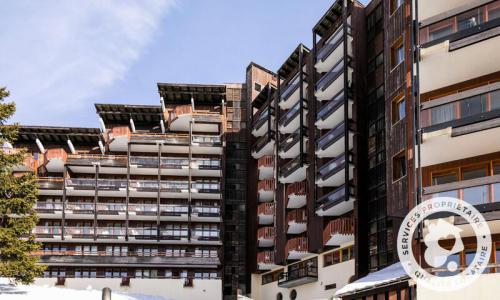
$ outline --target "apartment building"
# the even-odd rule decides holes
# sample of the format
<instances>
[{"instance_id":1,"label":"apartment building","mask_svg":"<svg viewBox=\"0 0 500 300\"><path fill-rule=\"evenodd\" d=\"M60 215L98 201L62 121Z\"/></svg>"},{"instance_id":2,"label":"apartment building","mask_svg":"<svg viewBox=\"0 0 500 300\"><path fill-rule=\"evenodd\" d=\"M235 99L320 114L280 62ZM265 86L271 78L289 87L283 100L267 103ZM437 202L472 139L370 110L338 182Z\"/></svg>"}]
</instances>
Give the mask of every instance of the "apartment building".
<instances>
[{"instance_id":1,"label":"apartment building","mask_svg":"<svg viewBox=\"0 0 500 300\"><path fill-rule=\"evenodd\" d=\"M110 286L116 290L128 290L171 297L177 299L201 298L220 299L223 293L222 278L226 267L231 277L241 274L241 278L231 281L223 287L228 295L245 283L246 247L245 211L241 207L246 198L246 179L244 175L247 158L245 136L238 138L245 119L240 116L245 94L242 84L224 85L184 85L159 83L160 105L95 104L101 128L79 128L32 126L21 126L15 147L27 148L30 154L24 167L15 170L20 172L33 171L39 177L40 193L36 207L40 220L34 231L37 240L44 244L37 254L48 267L41 282L71 287L89 284L98 287ZM171 288L157 288L159 282ZM227 222L223 222L223 216L229 216ZM87 280L98 277L104 280Z\"/></svg>"}]
</instances>

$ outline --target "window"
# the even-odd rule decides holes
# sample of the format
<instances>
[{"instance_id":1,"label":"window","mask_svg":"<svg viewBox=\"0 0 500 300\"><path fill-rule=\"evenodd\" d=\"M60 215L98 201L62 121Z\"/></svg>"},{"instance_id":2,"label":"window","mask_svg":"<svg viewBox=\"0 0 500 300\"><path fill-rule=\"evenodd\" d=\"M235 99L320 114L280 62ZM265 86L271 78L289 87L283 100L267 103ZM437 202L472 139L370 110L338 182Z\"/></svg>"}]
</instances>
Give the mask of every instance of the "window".
<instances>
[{"instance_id":1,"label":"window","mask_svg":"<svg viewBox=\"0 0 500 300\"><path fill-rule=\"evenodd\" d=\"M406 176L407 172L406 159L406 152L403 150L402 152L393 157L393 180L395 181L405 176Z\"/></svg>"},{"instance_id":2,"label":"window","mask_svg":"<svg viewBox=\"0 0 500 300\"><path fill-rule=\"evenodd\" d=\"M397 100L398 101L393 102L392 109L392 123L394 124L406 117L406 102L404 97L401 98Z\"/></svg>"},{"instance_id":3,"label":"window","mask_svg":"<svg viewBox=\"0 0 500 300\"><path fill-rule=\"evenodd\" d=\"M279 270L278 270L271 273L265 274L262 277L262 285L263 285L276 281L278 281L279 277L283 274L283 269Z\"/></svg>"},{"instance_id":4,"label":"window","mask_svg":"<svg viewBox=\"0 0 500 300\"><path fill-rule=\"evenodd\" d=\"M290 300L294 300L297 299L297 292L294 288L290 293Z\"/></svg>"},{"instance_id":5,"label":"window","mask_svg":"<svg viewBox=\"0 0 500 300\"><path fill-rule=\"evenodd\" d=\"M391 54L392 58L391 64L392 68L394 68L404 61L404 46L402 41L393 46L392 48L392 52Z\"/></svg>"},{"instance_id":6,"label":"window","mask_svg":"<svg viewBox=\"0 0 500 300\"><path fill-rule=\"evenodd\" d=\"M276 295L276 300L283 300L283 296L281 292Z\"/></svg>"},{"instance_id":7,"label":"window","mask_svg":"<svg viewBox=\"0 0 500 300\"><path fill-rule=\"evenodd\" d=\"M324 255L323 258L324 259L323 266L324 267L330 266L336 264L347 261L354 258L353 255L354 248L352 246L350 247L346 247Z\"/></svg>"},{"instance_id":8,"label":"window","mask_svg":"<svg viewBox=\"0 0 500 300\"><path fill-rule=\"evenodd\" d=\"M432 178L432 185L436 185L445 184L458 181L458 176L456 172L454 172L452 173L441 174L435 175L433 173Z\"/></svg>"},{"instance_id":9,"label":"window","mask_svg":"<svg viewBox=\"0 0 500 300\"><path fill-rule=\"evenodd\" d=\"M263 89L262 88L261 84L257 83L255 83L254 89L259 92Z\"/></svg>"}]
</instances>

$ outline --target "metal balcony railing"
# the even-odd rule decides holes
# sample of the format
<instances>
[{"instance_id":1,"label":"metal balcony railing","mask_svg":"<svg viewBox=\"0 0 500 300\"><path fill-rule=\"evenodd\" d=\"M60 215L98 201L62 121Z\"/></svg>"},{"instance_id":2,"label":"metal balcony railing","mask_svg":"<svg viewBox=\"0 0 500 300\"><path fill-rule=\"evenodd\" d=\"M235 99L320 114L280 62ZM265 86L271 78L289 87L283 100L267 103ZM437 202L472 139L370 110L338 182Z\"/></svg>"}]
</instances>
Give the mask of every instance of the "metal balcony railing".
<instances>
[{"instance_id":1,"label":"metal balcony railing","mask_svg":"<svg viewBox=\"0 0 500 300\"><path fill-rule=\"evenodd\" d=\"M340 26L335 32L324 44L320 50L318 51L317 58L318 61L324 61L343 41L343 37L344 33L343 26Z\"/></svg>"},{"instance_id":2,"label":"metal balcony railing","mask_svg":"<svg viewBox=\"0 0 500 300\"><path fill-rule=\"evenodd\" d=\"M344 92L342 89L340 92L335 95L332 99L322 106L320 108L317 114L317 115L316 121L328 119L327 118L340 107L344 104Z\"/></svg>"},{"instance_id":3,"label":"metal balcony railing","mask_svg":"<svg viewBox=\"0 0 500 300\"><path fill-rule=\"evenodd\" d=\"M329 161L318 169L318 177L322 178L323 179L327 178L345 168L345 156L346 155L342 154L337 157Z\"/></svg>"},{"instance_id":4,"label":"metal balcony railing","mask_svg":"<svg viewBox=\"0 0 500 300\"><path fill-rule=\"evenodd\" d=\"M287 100L296 90L299 87L300 79L299 73L297 73L283 88L281 94L281 98L283 101L287 101Z\"/></svg>"},{"instance_id":5,"label":"metal balcony railing","mask_svg":"<svg viewBox=\"0 0 500 300\"><path fill-rule=\"evenodd\" d=\"M317 83L316 85L316 89L319 90L323 91L327 89L343 72L344 70L344 60L343 58L337 62L330 70L330 71L326 72Z\"/></svg>"},{"instance_id":6,"label":"metal balcony railing","mask_svg":"<svg viewBox=\"0 0 500 300\"><path fill-rule=\"evenodd\" d=\"M329 131L325 134L320 137L317 141L316 148L316 150L323 150L330 146L331 145L339 139L344 136L345 130L345 121L344 121Z\"/></svg>"}]
</instances>

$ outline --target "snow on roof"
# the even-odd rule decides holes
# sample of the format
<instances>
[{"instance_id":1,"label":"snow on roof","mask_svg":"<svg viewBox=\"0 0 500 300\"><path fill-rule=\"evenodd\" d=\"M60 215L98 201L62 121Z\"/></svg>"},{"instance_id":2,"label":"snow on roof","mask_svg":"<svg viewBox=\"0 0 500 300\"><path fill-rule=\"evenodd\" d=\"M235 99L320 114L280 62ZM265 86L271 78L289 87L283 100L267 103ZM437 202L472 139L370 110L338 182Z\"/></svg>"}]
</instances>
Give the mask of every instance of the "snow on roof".
<instances>
[{"instance_id":1,"label":"snow on roof","mask_svg":"<svg viewBox=\"0 0 500 300\"><path fill-rule=\"evenodd\" d=\"M398 262L378 271L374 272L347 285L343 287L336 292L336 297L340 297L357 292L368 289L384 285L405 279L410 279L406 272L403 268L400 262Z\"/></svg>"},{"instance_id":2,"label":"snow on roof","mask_svg":"<svg viewBox=\"0 0 500 300\"><path fill-rule=\"evenodd\" d=\"M102 290L78 290L45 286L25 285L10 285L8 279L2 278L0 280L0 299L5 300L38 300L42 299L59 300L102 300ZM112 292L112 300L173 300L162 297L147 295Z\"/></svg>"}]
</instances>

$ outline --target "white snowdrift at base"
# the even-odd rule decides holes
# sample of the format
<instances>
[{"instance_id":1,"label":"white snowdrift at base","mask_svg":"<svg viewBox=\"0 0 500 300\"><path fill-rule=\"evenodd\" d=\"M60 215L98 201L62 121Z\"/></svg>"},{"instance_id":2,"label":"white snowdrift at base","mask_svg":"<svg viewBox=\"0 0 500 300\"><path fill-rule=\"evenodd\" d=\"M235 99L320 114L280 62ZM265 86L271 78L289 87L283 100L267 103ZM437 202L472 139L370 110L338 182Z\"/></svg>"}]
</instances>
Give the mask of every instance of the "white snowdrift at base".
<instances>
[{"instance_id":1,"label":"white snowdrift at base","mask_svg":"<svg viewBox=\"0 0 500 300\"><path fill-rule=\"evenodd\" d=\"M10 285L8 279L2 278L0 280L0 299L5 300L42 300L46 299L55 300L102 300L102 291L98 290L77 290L45 286L25 285ZM112 300L174 300L156 296L120 293L112 291Z\"/></svg>"}]
</instances>

